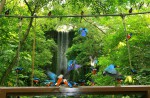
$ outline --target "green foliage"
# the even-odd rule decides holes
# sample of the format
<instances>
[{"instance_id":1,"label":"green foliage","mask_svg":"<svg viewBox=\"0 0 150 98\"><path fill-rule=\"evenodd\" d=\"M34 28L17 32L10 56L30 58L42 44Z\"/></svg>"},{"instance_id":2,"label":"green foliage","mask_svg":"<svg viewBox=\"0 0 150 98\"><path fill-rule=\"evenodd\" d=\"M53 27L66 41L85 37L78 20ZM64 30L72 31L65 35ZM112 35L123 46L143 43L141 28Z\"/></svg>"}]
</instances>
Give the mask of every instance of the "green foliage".
<instances>
[{"instance_id":1,"label":"green foliage","mask_svg":"<svg viewBox=\"0 0 150 98\"><path fill-rule=\"evenodd\" d=\"M61 25L70 25L70 24L74 26L75 35L72 46L68 49L66 54L68 59L74 59L80 64L84 67L90 66L90 61L89 56L96 57L98 58L98 66L101 68L96 76L91 76L95 81L96 85L114 85L113 78L106 76L107 77L102 76L102 72L106 66L112 63L121 66L117 70L122 74L126 76L128 75L132 75L129 64L129 57L126 36L128 32L133 34L130 40L128 40L129 44L130 51L131 61L133 67L138 73L134 76L135 84L150 84L149 71L150 47L149 43L150 35L149 31L150 27L150 22L148 13L147 15L141 15L125 16L126 31L125 33L121 17L89 17L84 19L80 24L80 18L58 18L36 19L37 22L35 27L34 21L33 21L31 30L25 42L21 48L19 54L19 60L15 66L7 79L6 78L5 86L16 86L16 74L14 70L16 66L20 66L24 68L23 72L19 76L19 86L25 86L30 85L31 77L30 75L32 71L31 67L32 61L32 49L34 32L36 33L35 68L35 76L39 77L42 80L46 79L45 70L45 66L49 66L52 67L52 59L54 56L54 54L57 50L57 45L53 39L46 39L44 32L51 30L55 30ZM10 15L31 15L30 9L32 12L36 6L35 12L39 15L47 15L48 11L52 11L52 15L80 15L83 9L85 15L94 14L92 15L105 14L128 13L129 8L132 7L134 12L141 12L148 11L150 6L149 7L150 0L145 1L142 0L78 0L66 0L66 2L62 4L61 0L26 0L29 5L26 5L25 0L21 3L17 0L7 0L3 13L6 9L10 9ZM19 19L15 18L0 17L0 67L0 77L2 77L2 73L6 70L16 54L18 48L19 42L19 33L20 33L20 40L24 37L26 33L30 19L22 19L22 28L21 32L19 32ZM80 36L78 29L84 27L88 29L87 37ZM73 80L78 80L77 76L79 75L77 71L72 72ZM142 1L144 2L144 6L142 4L140 9L139 7ZM79 74L84 70L84 68L79 70Z\"/></svg>"},{"instance_id":2,"label":"green foliage","mask_svg":"<svg viewBox=\"0 0 150 98\"><path fill-rule=\"evenodd\" d=\"M18 24L20 23L19 19L14 18L13 20L9 18L0 18L1 23L0 24L1 25L0 30L1 34L0 41L1 46L0 47L0 54L2 55L0 58L1 64L0 62L1 71L0 78L5 70L7 70L8 65L11 63L15 55L18 48L19 42L19 32L20 34L20 40L23 38L27 28L28 27L29 19L23 19L22 22L22 28L20 33L19 29L20 29ZM44 35L44 33L39 26L41 22L37 22L36 31L37 29L36 36L36 48L35 52L36 56L35 63L35 76L36 76L42 79L46 79L46 76L44 71L42 68L47 65L50 65L52 61L51 61L53 56L53 52L57 50L57 48L56 44L53 39L47 40L46 39ZM33 35L34 29L32 29L26 41L26 42L19 51L19 58L16 65L13 66L19 66L23 68L23 72L19 75L19 85L21 86L25 86L30 85L31 82L30 77L32 70L31 71L32 65L31 67L32 61L32 51ZM7 3L6 7L11 9L10 12L11 15L20 14L20 13L23 15L30 15L29 11L28 13L27 11L27 7L24 2L22 5L24 7L20 7L20 6L19 2L15 1L11 1L16 5L8 4ZM16 74L14 70L16 68L13 68L5 82L5 85L11 86L15 86L16 84ZM45 4L46 4L46 1L36 1L37 4L39 8ZM29 3L33 1L28 1L29 5L34 5L31 3ZM35 6L30 6L31 8ZM17 4L19 5L17 6L16 6ZM11 7L14 6L14 8ZM35 27L34 24L33 27Z\"/></svg>"}]
</instances>

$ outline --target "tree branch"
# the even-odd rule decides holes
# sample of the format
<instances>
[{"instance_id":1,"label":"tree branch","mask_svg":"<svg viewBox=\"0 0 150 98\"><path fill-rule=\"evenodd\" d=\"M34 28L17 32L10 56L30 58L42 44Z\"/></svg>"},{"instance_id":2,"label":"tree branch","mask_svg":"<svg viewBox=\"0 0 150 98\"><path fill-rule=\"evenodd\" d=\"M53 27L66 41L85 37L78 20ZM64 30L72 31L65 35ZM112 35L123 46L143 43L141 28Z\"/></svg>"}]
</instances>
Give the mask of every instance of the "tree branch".
<instances>
[{"instance_id":1,"label":"tree branch","mask_svg":"<svg viewBox=\"0 0 150 98\"><path fill-rule=\"evenodd\" d=\"M5 4L6 0L2 0L0 3L0 14L1 14Z\"/></svg>"},{"instance_id":2,"label":"tree branch","mask_svg":"<svg viewBox=\"0 0 150 98\"><path fill-rule=\"evenodd\" d=\"M26 4L30 12L32 13L32 9L31 8L26 0L23 1L26 3Z\"/></svg>"},{"instance_id":3,"label":"tree branch","mask_svg":"<svg viewBox=\"0 0 150 98\"><path fill-rule=\"evenodd\" d=\"M3 74L0 80L0 85L3 85L5 81L6 78L8 77L8 75L11 72L12 69L15 65L17 63L18 55L19 54L18 47L16 52L16 54L10 64L6 70ZM30 21L27 29L26 32L22 40L20 41L20 48L23 46L24 43L24 44L29 34L30 30L32 26L33 21L34 17L30 18ZM35 7L34 11L31 10L31 9L29 9L31 13L32 16L33 14L36 10L37 7ZM28 4L27 2L26 4ZM30 7L27 7L30 8ZM26 1L26 0L25 0ZM29 6L29 5L28 5Z\"/></svg>"},{"instance_id":4,"label":"tree branch","mask_svg":"<svg viewBox=\"0 0 150 98\"><path fill-rule=\"evenodd\" d=\"M90 21L86 20L88 19L83 18L84 20L94 26L104 34L106 33L95 24Z\"/></svg>"},{"instance_id":5,"label":"tree branch","mask_svg":"<svg viewBox=\"0 0 150 98\"><path fill-rule=\"evenodd\" d=\"M8 76L8 75L11 71L13 67L14 67L17 62L18 55L19 51L16 51L16 54L10 64L6 70L3 74L0 80L0 85L3 85L5 80ZM33 17L32 19L31 17L30 22L27 29L25 34L23 38L20 43L20 49L22 47L28 36L30 31L31 25L32 27Z\"/></svg>"}]
</instances>

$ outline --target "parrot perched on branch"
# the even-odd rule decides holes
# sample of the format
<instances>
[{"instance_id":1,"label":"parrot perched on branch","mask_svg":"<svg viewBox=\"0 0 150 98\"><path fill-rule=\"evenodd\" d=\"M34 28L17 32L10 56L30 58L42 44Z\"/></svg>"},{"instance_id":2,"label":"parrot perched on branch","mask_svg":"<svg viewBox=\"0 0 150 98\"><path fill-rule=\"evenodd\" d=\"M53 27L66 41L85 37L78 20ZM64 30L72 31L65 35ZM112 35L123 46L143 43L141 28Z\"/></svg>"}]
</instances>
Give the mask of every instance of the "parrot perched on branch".
<instances>
[{"instance_id":1,"label":"parrot perched on branch","mask_svg":"<svg viewBox=\"0 0 150 98\"><path fill-rule=\"evenodd\" d=\"M131 33L127 35L127 40L128 40L132 37L132 33Z\"/></svg>"}]
</instances>

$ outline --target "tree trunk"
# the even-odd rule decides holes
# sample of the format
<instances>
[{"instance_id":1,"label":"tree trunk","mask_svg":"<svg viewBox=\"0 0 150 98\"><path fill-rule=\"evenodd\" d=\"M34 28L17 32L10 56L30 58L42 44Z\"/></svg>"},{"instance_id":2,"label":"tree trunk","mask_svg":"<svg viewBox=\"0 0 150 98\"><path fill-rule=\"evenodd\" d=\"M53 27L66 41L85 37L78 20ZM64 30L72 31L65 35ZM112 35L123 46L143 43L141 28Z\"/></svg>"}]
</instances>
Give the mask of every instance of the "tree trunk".
<instances>
[{"instance_id":1,"label":"tree trunk","mask_svg":"<svg viewBox=\"0 0 150 98\"><path fill-rule=\"evenodd\" d=\"M0 14L1 14L5 4L6 0L2 0L0 3Z\"/></svg>"},{"instance_id":2,"label":"tree trunk","mask_svg":"<svg viewBox=\"0 0 150 98\"><path fill-rule=\"evenodd\" d=\"M3 74L0 80L0 85L3 85L5 80L8 76L8 75L11 71L14 66L17 62L18 55L19 51L17 50L16 54L13 59L12 61L6 70ZM34 18L32 18L31 17L30 22L27 29L23 39L21 40L20 47L20 49L26 40L30 31L33 21Z\"/></svg>"},{"instance_id":3,"label":"tree trunk","mask_svg":"<svg viewBox=\"0 0 150 98\"><path fill-rule=\"evenodd\" d=\"M5 71L0 79L0 85L3 85L5 80L8 76L8 75L11 71L13 67L14 67L18 60L19 51L17 49L16 54L8 67ZM32 25L33 21L34 18L32 17L30 20L30 22L26 31L26 33L25 33L23 38L20 42L20 49L22 47L28 36ZM24 1L26 4L31 14L31 16L33 16L35 12L37 8L37 5L35 5L33 12L27 1L25 0ZM4 1L6 0L2 0Z\"/></svg>"}]
</instances>

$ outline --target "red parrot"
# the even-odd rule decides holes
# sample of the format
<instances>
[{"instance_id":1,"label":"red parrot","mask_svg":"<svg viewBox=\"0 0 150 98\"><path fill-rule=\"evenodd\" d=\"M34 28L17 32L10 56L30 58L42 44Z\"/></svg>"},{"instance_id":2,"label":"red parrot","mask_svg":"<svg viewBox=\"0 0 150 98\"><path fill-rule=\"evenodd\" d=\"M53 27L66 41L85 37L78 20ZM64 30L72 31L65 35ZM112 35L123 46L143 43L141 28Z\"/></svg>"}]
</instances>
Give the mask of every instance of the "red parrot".
<instances>
[{"instance_id":1,"label":"red parrot","mask_svg":"<svg viewBox=\"0 0 150 98\"><path fill-rule=\"evenodd\" d=\"M127 40L128 40L132 37L132 33L131 33L127 35Z\"/></svg>"}]
</instances>

